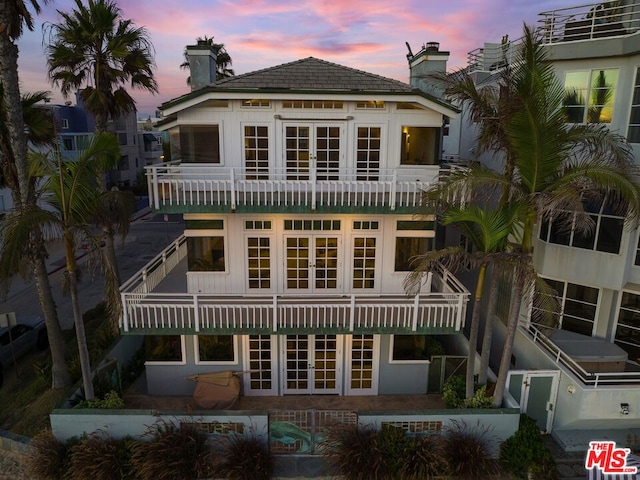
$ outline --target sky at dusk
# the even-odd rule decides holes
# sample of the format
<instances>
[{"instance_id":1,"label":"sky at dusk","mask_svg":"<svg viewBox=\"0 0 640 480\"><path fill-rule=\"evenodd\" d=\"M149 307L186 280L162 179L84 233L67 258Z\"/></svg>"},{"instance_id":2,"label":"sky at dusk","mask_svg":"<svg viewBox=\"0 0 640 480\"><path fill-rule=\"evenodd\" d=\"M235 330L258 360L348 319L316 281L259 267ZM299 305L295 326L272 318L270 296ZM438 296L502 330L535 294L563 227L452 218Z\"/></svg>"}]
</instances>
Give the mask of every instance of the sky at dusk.
<instances>
[{"instance_id":1,"label":"sky at dusk","mask_svg":"<svg viewBox=\"0 0 640 480\"><path fill-rule=\"evenodd\" d=\"M450 51L449 70L466 65L467 53L482 46L484 42L499 42L506 33L513 39L521 36L523 22L537 26L539 12L581 4L572 0L327 0L119 0L124 17L147 29L155 49L156 75L160 94L154 95L132 91L140 115L152 114L161 103L189 92L186 82L187 72L179 69L185 45L194 44L197 36L213 36L216 43L223 43L233 60L232 68L239 74L292 61L310 56L408 82L407 41L415 54L425 42L439 41L441 51ZM54 0L42 8L33 32L26 32L19 41L20 54L19 65L22 91L50 90L55 103L62 103L64 99L56 88L47 82L44 46L47 42L46 23L59 21L58 11L70 11L75 3L71 0Z\"/></svg>"}]
</instances>

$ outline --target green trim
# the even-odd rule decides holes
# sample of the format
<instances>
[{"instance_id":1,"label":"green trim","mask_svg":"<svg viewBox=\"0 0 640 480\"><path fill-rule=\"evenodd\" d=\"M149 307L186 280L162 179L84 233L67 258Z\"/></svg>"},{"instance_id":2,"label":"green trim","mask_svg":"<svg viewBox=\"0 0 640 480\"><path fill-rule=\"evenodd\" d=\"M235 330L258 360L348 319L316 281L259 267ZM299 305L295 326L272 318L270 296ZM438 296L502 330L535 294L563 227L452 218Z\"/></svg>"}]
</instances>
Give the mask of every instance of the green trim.
<instances>
[{"instance_id":1,"label":"green trim","mask_svg":"<svg viewBox=\"0 0 640 480\"><path fill-rule=\"evenodd\" d=\"M185 229L203 229L224 230L224 221L221 219L217 219L213 220L184 220Z\"/></svg>"}]
</instances>

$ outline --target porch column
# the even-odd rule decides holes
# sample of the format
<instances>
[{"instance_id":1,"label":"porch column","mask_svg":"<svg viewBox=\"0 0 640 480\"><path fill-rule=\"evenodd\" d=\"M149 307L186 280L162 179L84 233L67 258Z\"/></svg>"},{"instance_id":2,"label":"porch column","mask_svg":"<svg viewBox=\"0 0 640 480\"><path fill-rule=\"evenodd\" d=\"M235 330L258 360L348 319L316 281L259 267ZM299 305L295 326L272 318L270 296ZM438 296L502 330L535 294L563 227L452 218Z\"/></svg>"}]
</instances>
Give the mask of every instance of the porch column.
<instances>
[{"instance_id":1,"label":"porch column","mask_svg":"<svg viewBox=\"0 0 640 480\"><path fill-rule=\"evenodd\" d=\"M355 321L355 295L352 294L351 297L350 310L349 331L352 332L354 331Z\"/></svg>"},{"instance_id":2,"label":"porch column","mask_svg":"<svg viewBox=\"0 0 640 480\"><path fill-rule=\"evenodd\" d=\"M273 327L273 332L276 333L278 329L277 321L278 317L278 308L277 295L273 294L273 313L272 317Z\"/></svg>"},{"instance_id":3,"label":"porch column","mask_svg":"<svg viewBox=\"0 0 640 480\"><path fill-rule=\"evenodd\" d=\"M159 194L158 175L157 168L153 167L151 169L151 177L148 176L148 190L152 197L150 197L150 207L153 201L154 206L157 211L159 208Z\"/></svg>"},{"instance_id":4,"label":"porch column","mask_svg":"<svg viewBox=\"0 0 640 480\"><path fill-rule=\"evenodd\" d=\"M194 323L195 333L200 332L199 308L198 294L194 294L193 296L194 314Z\"/></svg>"},{"instance_id":5,"label":"porch column","mask_svg":"<svg viewBox=\"0 0 640 480\"><path fill-rule=\"evenodd\" d=\"M464 295L460 294L458 298L458 309L456 323L456 331L460 331L463 323L464 317L463 319L464 307Z\"/></svg>"},{"instance_id":6,"label":"porch column","mask_svg":"<svg viewBox=\"0 0 640 480\"><path fill-rule=\"evenodd\" d=\"M230 171L230 183L231 205L231 209L234 213L236 209L236 191L235 176L233 167Z\"/></svg>"},{"instance_id":7,"label":"porch column","mask_svg":"<svg viewBox=\"0 0 640 480\"><path fill-rule=\"evenodd\" d=\"M391 211L394 211L396 207L396 202L397 180L397 172L394 170L392 174L391 188L390 193L389 205Z\"/></svg>"},{"instance_id":8,"label":"porch column","mask_svg":"<svg viewBox=\"0 0 640 480\"><path fill-rule=\"evenodd\" d=\"M124 293L121 293L122 313L122 326L124 331L127 332L129 331L129 324L128 311L126 302L126 298Z\"/></svg>"},{"instance_id":9,"label":"porch column","mask_svg":"<svg viewBox=\"0 0 640 480\"><path fill-rule=\"evenodd\" d=\"M412 331L415 332L417 331L418 316L419 312L420 301L419 294L416 294L414 300L413 314L412 323Z\"/></svg>"}]
</instances>

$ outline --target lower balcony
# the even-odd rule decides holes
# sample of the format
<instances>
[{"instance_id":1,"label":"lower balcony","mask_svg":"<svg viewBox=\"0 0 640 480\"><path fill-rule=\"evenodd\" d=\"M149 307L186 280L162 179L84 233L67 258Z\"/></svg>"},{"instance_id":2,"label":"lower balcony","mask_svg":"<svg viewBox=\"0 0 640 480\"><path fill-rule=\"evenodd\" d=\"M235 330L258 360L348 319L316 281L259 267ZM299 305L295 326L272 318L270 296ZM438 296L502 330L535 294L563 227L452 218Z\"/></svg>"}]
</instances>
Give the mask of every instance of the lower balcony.
<instances>
[{"instance_id":1,"label":"lower balcony","mask_svg":"<svg viewBox=\"0 0 640 480\"><path fill-rule=\"evenodd\" d=\"M457 333L463 328L469 293L451 273L442 267L426 276L420 293L416 295L392 294L370 295L359 294L319 295L293 295L289 294L251 295L186 293L186 239L180 237L120 287L123 309L120 324L122 334L293 334L318 333L341 334L413 334Z\"/></svg>"}]
</instances>

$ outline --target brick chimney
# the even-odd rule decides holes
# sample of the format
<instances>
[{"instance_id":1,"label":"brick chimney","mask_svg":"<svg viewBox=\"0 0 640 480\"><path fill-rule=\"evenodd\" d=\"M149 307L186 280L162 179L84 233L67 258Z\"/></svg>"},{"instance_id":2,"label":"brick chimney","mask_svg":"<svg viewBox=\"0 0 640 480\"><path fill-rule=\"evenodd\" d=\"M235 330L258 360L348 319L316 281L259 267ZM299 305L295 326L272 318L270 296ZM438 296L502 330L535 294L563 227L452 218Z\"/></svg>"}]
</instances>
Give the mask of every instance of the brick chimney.
<instances>
[{"instance_id":1,"label":"brick chimney","mask_svg":"<svg viewBox=\"0 0 640 480\"><path fill-rule=\"evenodd\" d=\"M197 45L186 46L190 70L190 83L192 92L199 89L216 82L216 54L212 46L203 41L199 41Z\"/></svg>"},{"instance_id":2,"label":"brick chimney","mask_svg":"<svg viewBox=\"0 0 640 480\"><path fill-rule=\"evenodd\" d=\"M408 44L409 54L407 55L410 71L410 84L414 87L442 99L444 85L429 77L435 73L446 73L446 66L450 53L445 51L440 51L438 42L426 42L417 54L413 55Z\"/></svg>"}]
</instances>

